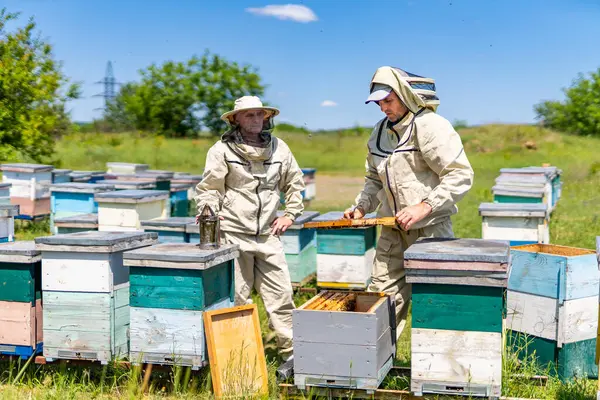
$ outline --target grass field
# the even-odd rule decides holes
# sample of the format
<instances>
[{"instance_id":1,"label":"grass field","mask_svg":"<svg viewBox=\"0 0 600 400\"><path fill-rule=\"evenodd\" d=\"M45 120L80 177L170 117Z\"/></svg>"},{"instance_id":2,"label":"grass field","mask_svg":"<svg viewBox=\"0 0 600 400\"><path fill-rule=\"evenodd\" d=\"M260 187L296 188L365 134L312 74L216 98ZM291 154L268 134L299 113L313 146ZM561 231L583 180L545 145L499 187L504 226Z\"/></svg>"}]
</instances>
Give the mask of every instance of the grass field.
<instances>
[{"instance_id":1,"label":"grass field","mask_svg":"<svg viewBox=\"0 0 600 400\"><path fill-rule=\"evenodd\" d=\"M560 134L532 126L491 125L460 130L467 154L475 170L475 182L471 191L459 205L460 212L452 219L457 237L481 237L481 222L477 209L480 202L492 200L491 188L500 168L529 166L549 163L563 169L563 194L550 224L552 243L593 249L595 237L600 234L600 139L584 138ZM76 169L105 169L106 162L117 161L149 163L152 168L199 173L203 170L206 151L217 139L176 140L131 133L130 134L90 135L77 134L65 137L58 143L56 153L57 167ZM367 136L351 132L320 134L306 134L277 132L290 146L301 166L317 168L317 199L308 207L318 211L341 210L349 206L362 186ZM0 398L19 399L139 398L139 374L134 371L91 371L79 368L63 369L31 367L15 382L18 368L9 369L5 364L0 371ZM552 377L546 387L537 387L521 377L547 373L527 362L518 366L514 354L505 354L503 394L508 396L553 399L595 399L595 380L577 380L564 385ZM156 378L150 398L202 398L210 396L208 374L191 380L182 378L181 371ZM406 330L398 346L398 361L409 366L410 336ZM28 239L46 233L44 228L19 227L17 239ZM260 301L262 324L268 353L273 354L274 348ZM400 389L408 386L408 380L397 379L385 382L388 388ZM271 360L271 397L278 397L273 375L275 365ZM295 299L298 306L309 297Z\"/></svg>"}]
</instances>

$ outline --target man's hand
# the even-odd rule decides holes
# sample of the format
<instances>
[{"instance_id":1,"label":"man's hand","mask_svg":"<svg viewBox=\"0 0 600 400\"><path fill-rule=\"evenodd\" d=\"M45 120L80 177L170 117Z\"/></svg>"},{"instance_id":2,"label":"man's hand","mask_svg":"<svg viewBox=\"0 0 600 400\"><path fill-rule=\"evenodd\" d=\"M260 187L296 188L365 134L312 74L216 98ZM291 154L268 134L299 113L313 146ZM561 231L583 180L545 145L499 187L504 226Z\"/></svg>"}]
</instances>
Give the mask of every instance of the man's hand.
<instances>
[{"instance_id":1,"label":"man's hand","mask_svg":"<svg viewBox=\"0 0 600 400\"><path fill-rule=\"evenodd\" d=\"M346 210L345 210L343 218L346 219L360 219L364 217L364 213L362 209L358 207L354 208L350 208Z\"/></svg>"},{"instance_id":2,"label":"man's hand","mask_svg":"<svg viewBox=\"0 0 600 400\"><path fill-rule=\"evenodd\" d=\"M195 223L198 224L199 222L199 217L201 216L197 215L195 219ZM220 216L219 217L220 220L224 220L224 217Z\"/></svg>"},{"instance_id":3,"label":"man's hand","mask_svg":"<svg viewBox=\"0 0 600 400\"><path fill-rule=\"evenodd\" d=\"M416 223L420 221L430 214L432 210L430 205L425 203L420 203L413 206L407 207L403 209L396 214L396 220L399 225L403 230L407 231Z\"/></svg>"},{"instance_id":4,"label":"man's hand","mask_svg":"<svg viewBox=\"0 0 600 400\"><path fill-rule=\"evenodd\" d=\"M293 222L290 218L284 216L277 218L271 225L272 230L271 231L272 234L278 236L286 231L293 223Z\"/></svg>"}]
</instances>

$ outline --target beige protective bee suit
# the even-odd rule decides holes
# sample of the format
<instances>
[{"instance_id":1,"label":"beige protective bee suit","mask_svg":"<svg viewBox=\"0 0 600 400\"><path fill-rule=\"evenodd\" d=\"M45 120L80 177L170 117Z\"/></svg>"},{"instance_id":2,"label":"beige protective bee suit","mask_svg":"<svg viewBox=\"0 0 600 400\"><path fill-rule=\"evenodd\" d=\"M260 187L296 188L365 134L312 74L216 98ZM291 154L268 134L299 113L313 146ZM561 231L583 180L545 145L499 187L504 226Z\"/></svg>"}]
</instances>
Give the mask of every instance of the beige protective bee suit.
<instances>
[{"instance_id":1,"label":"beige protective bee suit","mask_svg":"<svg viewBox=\"0 0 600 400\"><path fill-rule=\"evenodd\" d=\"M450 216L458 211L456 203L461 200L472 186L474 173L465 153L460 137L447 120L435 113L438 103L433 80L416 76L393 67L380 67L371 80L371 88L375 84L385 84L393 89L409 111L401 120L393 123L386 118L377 123L368 142L368 152L366 160L366 176L364 187L355 200L355 205L368 214L379 208L377 215L381 217L391 217L404 208L424 202L431 206L432 213L412 226L408 232L396 227L383 227L377 244L371 284L367 290L384 291L395 295L397 322L404 318L407 311L411 292L410 285L406 283L403 261L404 251L420 237L454 237Z\"/></svg>"},{"instance_id":2,"label":"beige protective bee suit","mask_svg":"<svg viewBox=\"0 0 600 400\"><path fill-rule=\"evenodd\" d=\"M304 189L303 174L290 150L284 141L264 132L260 135L265 141L265 148L249 146L243 143L240 133L234 129L226 134L208 151L203 180L196 186L198 213L207 203L225 219L220 222L223 241L240 245L240 255L235 264L235 288L236 306L251 303L251 291L254 286L262 298L269 318L269 324L276 334L279 351L284 361L292 354L292 312L295 307L293 302L291 282L282 244L279 238L271 234L270 224L276 219L276 213L280 203L280 191L285 194L285 215L293 221L304 211L301 193Z\"/></svg>"}]
</instances>

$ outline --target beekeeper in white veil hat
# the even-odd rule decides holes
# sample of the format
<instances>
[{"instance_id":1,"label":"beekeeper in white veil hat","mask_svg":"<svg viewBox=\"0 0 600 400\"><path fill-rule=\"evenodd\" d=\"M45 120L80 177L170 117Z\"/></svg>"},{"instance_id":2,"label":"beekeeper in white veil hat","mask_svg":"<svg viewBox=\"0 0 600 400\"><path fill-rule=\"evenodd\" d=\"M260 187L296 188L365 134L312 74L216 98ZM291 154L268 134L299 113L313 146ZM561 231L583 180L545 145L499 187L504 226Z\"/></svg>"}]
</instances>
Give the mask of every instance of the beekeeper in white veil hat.
<instances>
[{"instance_id":1,"label":"beekeeper in white veil hat","mask_svg":"<svg viewBox=\"0 0 600 400\"><path fill-rule=\"evenodd\" d=\"M221 118L229 123L230 128L208 152L202 181L197 185L195 198L199 214L207 204L223 219L220 224L223 237L226 242L240 244L240 255L235 264L235 290L236 305L251 303L251 292L254 287L263 299L271 327L275 331L278 347L283 360L287 361L292 356L292 311L295 307L293 302L291 281L282 245L278 235L284 232L303 211L302 194L304 189L303 174L285 141L271 135L273 117L279 113L278 109L264 106L257 96L245 96L236 100L234 109L223 114ZM280 203L280 191L285 195L285 214L277 219L276 213Z\"/></svg>"},{"instance_id":2,"label":"beekeeper in white veil hat","mask_svg":"<svg viewBox=\"0 0 600 400\"><path fill-rule=\"evenodd\" d=\"M354 205L345 212L345 218L359 218L378 209L378 217L396 216L397 227L383 227L377 245L373 268L372 281L369 287L370 291L384 291L395 296L397 324L406 316L411 292L410 285L406 283L403 261L404 251L420 237L454 237L450 216L458 211L456 203L462 199L472 186L474 174L463 148L461 139L449 121L436 113L439 102L436 92L434 80L411 74L397 68L385 66L378 68L371 80L370 91L366 103L375 102L386 116L376 124L368 142L368 153L366 159L366 177L364 187L357 197Z\"/></svg>"}]
</instances>

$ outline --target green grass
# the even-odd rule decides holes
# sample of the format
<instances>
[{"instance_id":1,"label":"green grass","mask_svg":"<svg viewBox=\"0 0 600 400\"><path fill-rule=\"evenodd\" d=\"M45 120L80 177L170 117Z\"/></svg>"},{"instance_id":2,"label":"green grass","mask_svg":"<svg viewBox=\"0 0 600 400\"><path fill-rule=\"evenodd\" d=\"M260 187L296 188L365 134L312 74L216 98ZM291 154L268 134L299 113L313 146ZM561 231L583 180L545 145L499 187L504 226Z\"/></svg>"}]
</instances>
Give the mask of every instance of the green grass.
<instances>
[{"instance_id":1,"label":"green grass","mask_svg":"<svg viewBox=\"0 0 600 400\"><path fill-rule=\"evenodd\" d=\"M492 200L491 188L500 168L529 166L549 163L563 169L563 195L550 223L552 243L594 249L594 240L600 233L600 139L584 138L560 134L533 126L492 125L459 130L467 153L475 171L475 182L471 191L459 204L460 212L452 219L457 237L481 237L481 221L477 209L481 202ZM105 169L105 162L114 161L149 163L152 168L199 173L203 170L206 151L217 139L176 140L131 133L127 134L81 134L64 137L58 144L56 156L62 168L83 169ZM84 368L59 369L55 367L30 366L19 382L14 382L17 371L2 364L0 371L0 398L63 399L89 399L139 398L140 372L108 369L104 374ZM289 144L301 166L317 168L317 176L334 175L342 178L363 176L367 136L350 133L338 134L276 133ZM542 387L531 383L530 376L547 374L530 360L518 362L515 354L504 354L503 395L507 396L552 399L595 399L595 380L576 380L563 384L555 378L549 378L547 385ZM155 376L150 398L210 398L210 380L207 371L197 378L181 379L184 374L173 372ZM276 366L274 338L268 327L263 303L255 296L259 308L270 374L270 397L277 397L274 371ZM410 366L410 332L407 328L398 342L397 364ZM346 198L320 202L318 193L312 209L327 211L351 204L356 193ZM19 223L16 236L21 240L48 233L46 225L31 227ZM405 389L410 385L406 378L386 379L386 388ZM306 301L311 295L296 296L297 306Z\"/></svg>"}]
</instances>

